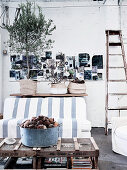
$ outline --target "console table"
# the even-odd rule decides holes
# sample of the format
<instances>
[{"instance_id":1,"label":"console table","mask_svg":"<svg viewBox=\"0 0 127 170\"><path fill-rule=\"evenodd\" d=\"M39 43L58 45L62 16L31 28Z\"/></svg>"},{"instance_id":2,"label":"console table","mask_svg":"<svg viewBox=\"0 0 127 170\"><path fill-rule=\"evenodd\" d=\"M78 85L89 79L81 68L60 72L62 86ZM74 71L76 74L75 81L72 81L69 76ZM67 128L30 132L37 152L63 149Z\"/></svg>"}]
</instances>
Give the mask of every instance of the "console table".
<instances>
[{"instance_id":1,"label":"console table","mask_svg":"<svg viewBox=\"0 0 127 170\"><path fill-rule=\"evenodd\" d=\"M57 94L43 93L37 93L33 95L25 95L18 93L14 94L10 94L10 96L23 97L76 97L87 96L89 95L85 93L83 94L68 94L70 93L64 94Z\"/></svg>"},{"instance_id":2,"label":"console table","mask_svg":"<svg viewBox=\"0 0 127 170\"><path fill-rule=\"evenodd\" d=\"M93 138L92 137L90 138L58 138L58 141L56 146L49 147L45 148L30 148L23 145L22 144L20 139L16 139L16 143L12 145L9 145L5 144L4 139L0 139L0 157L10 157L14 158L23 157L32 157L33 159L33 169L40 169L43 167L42 163L45 158L56 157L66 157L67 159L67 168L70 169L71 169L72 165L71 159L72 157L76 157L91 158L92 168L93 169L97 169L98 167L98 163L99 149Z\"/></svg>"}]
</instances>

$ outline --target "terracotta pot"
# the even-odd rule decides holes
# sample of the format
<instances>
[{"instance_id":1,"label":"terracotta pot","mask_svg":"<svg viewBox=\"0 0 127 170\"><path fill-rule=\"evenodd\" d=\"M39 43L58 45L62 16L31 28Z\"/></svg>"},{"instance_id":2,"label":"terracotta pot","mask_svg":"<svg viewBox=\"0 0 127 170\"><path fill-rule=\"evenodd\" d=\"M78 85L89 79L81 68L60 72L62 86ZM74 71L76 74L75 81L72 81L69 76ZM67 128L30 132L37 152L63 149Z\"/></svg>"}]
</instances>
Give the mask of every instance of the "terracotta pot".
<instances>
[{"instance_id":1,"label":"terracotta pot","mask_svg":"<svg viewBox=\"0 0 127 170\"><path fill-rule=\"evenodd\" d=\"M24 95L32 95L36 94L37 86L37 82L32 80L31 80L27 79L29 80L20 80L20 93Z\"/></svg>"},{"instance_id":2,"label":"terracotta pot","mask_svg":"<svg viewBox=\"0 0 127 170\"><path fill-rule=\"evenodd\" d=\"M81 93L79 94L83 93L86 93L86 87L85 83L79 84L81 83L76 83L70 82L68 86L68 89L69 93L73 93L77 94Z\"/></svg>"}]
</instances>

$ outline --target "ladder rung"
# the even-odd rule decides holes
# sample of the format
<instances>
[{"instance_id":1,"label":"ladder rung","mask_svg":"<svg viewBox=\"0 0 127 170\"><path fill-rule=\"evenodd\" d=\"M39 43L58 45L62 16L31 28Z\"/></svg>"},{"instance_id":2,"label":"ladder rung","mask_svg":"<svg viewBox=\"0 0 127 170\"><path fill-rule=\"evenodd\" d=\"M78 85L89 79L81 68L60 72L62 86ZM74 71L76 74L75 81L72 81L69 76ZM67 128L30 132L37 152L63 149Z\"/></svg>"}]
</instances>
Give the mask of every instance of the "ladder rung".
<instances>
[{"instance_id":1,"label":"ladder rung","mask_svg":"<svg viewBox=\"0 0 127 170\"><path fill-rule=\"evenodd\" d=\"M127 93L109 93L109 95L127 95Z\"/></svg>"},{"instance_id":2,"label":"ladder rung","mask_svg":"<svg viewBox=\"0 0 127 170\"><path fill-rule=\"evenodd\" d=\"M125 68L127 67L108 67L111 69L116 69L119 68L117 69Z\"/></svg>"},{"instance_id":3,"label":"ladder rung","mask_svg":"<svg viewBox=\"0 0 127 170\"><path fill-rule=\"evenodd\" d=\"M117 107L115 108L108 108L108 110L127 110L127 107Z\"/></svg>"},{"instance_id":4,"label":"ladder rung","mask_svg":"<svg viewBox=\"0 0 127 170\"><path fill-rule=\"evenodd\" d=\"M107 80L110 82L126 82L127 80Z\"/></svg>"},{"instance_id":5,"label":"ladder rung","mask_svg":"<svg viewBox=\"0 0 127 170\"><path fill-rule=\"evenodd\" d=\"M109 33L109 35L119 35L121 31L122 30L106 30L106 33L110 32Z\"/></svg>"},{"instance_id":6,"label":"ladder rung","mask_svg":"<svg viewBox=\"0 0 127 170\"><path fill-rule=\"evenodd\" d=\"M111 55L115 55L113 56L118 55L124 55L122 54L108 54Z\"/></svg>"},{"instance_id":7,"label":"ladder rung","mask_svg":"<svg viewBox=\"0 0 127 170\"><path fill-rule=\"evenodd\" d=\"M121 46L121 42L109 42L109 46Z\"/></svg>"}]
</instances>

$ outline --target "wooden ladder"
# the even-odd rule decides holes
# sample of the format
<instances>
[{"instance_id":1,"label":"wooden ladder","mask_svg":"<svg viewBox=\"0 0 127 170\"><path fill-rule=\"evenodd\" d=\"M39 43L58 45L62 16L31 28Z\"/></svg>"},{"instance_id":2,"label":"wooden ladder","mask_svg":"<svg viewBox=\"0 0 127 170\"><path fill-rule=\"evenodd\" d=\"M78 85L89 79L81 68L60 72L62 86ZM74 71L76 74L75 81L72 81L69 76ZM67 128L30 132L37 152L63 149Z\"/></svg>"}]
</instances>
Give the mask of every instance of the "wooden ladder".
<instances>
[{"instance_id":1,"label":"wooden ladder","mask_svg":"<svg viewBox=\"0 0 127 170\"><path fill-rule=\"evenodd\" d=\"M106 30L106 92L105 109L105 134L108 135L108 126L109 122L108 117L108 111L111 110L118 110L119 112L119 117L120 115L120 110L127 110L127 107L121 107L109 108L109 95L127 95L127 93L109 93L109 82L126 82L127 84L127 69L125 53L124 47L123 43L122 34L121 30ZM121 69L123 68L125 72L125 79L114 80L110 80L109 77L109 70L112 69ZM109 66L109 57L113 57L111 56L122 56L123 60L123 67L118 67L120 66L113 67ZM123 53L117 54L113 54L109 53L109 49L114 46L120 46L121 48L121 52ZM120 41L118 42L110 42L109 40L109 36L116 36L116 35L118 36Z\"/></svg>"}]
</instances>

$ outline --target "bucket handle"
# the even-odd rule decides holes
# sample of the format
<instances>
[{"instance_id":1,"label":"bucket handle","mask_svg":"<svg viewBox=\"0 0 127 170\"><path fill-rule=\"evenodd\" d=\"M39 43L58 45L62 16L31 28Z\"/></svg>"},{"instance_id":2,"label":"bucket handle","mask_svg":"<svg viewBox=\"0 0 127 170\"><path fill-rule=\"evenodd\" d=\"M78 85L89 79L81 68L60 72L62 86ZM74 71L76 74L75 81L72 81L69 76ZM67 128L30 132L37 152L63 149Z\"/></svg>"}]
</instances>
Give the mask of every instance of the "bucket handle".
<instances>
[{"instance_id":1,"label":"bucket handle","mask_svg":"<svg viewBox=\"0 0 127 170\"><path fill-rule=\"evenodd\" d=\"M62 123L61 122L58 126L58 137L60 137L60 127L62 127Z\"/></svg>"}]
</instances>

